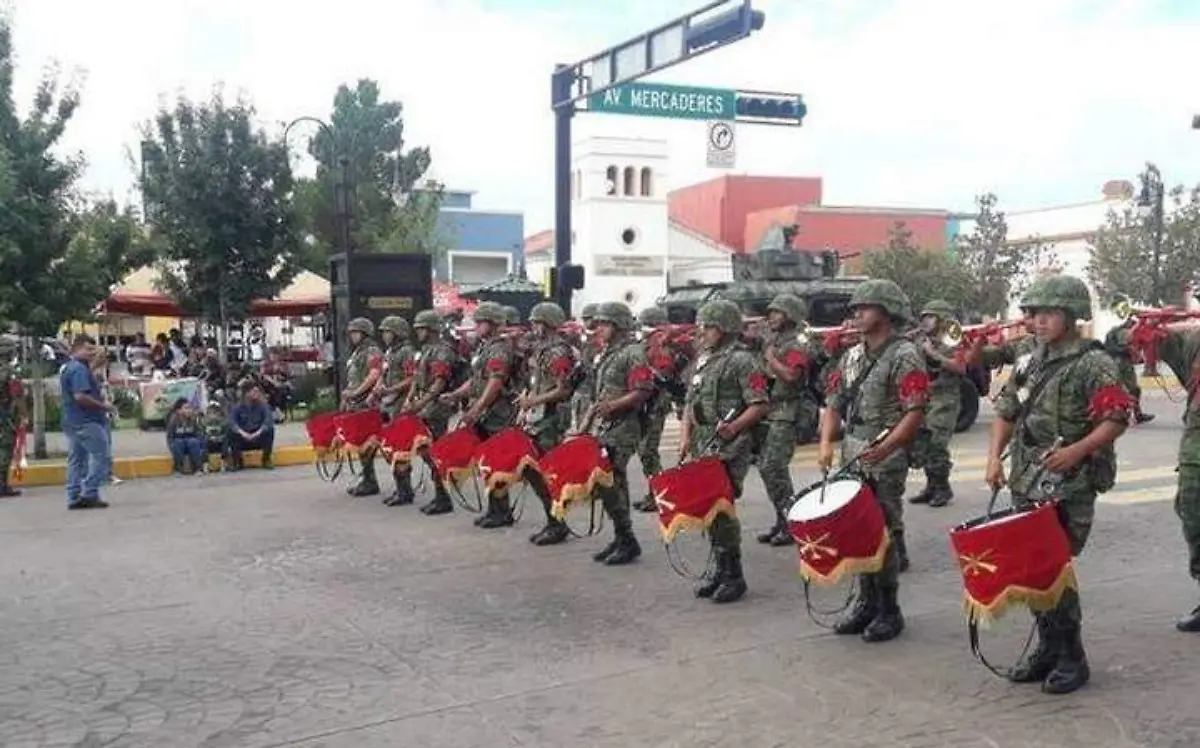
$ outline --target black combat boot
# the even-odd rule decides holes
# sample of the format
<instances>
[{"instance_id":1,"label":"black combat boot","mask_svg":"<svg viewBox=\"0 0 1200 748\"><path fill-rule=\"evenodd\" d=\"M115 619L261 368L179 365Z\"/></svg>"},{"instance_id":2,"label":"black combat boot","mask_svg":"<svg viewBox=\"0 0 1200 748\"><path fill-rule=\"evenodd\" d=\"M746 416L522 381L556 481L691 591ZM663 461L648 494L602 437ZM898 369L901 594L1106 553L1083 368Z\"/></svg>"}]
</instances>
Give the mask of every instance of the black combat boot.
<instances>
[{"instance_id":1,"label":"black combat boot","mask_svg":"<svg viewBox=\"0 0 1200 748\"><path fill-rule=\"evenodd\" d=\"M1145 424L1155 420L1155 415L1146 413L1139 408L1135 418L1137 424Z\"/></svg>"},{"instance_id":2,"label":"black combat boot","mask_svg":"<svg viewBox=\"0 0 1200 748\"><path fill-rule=\"evenodd\" d=\"M892 540L895 547L897 570L902 573L908 571L910 567L910 562L907 550L906 539L903 531L893 533Z\"/></svg>"},{"instance_id":3,"label":"black combat boot","mask_svg":"<svg viewBox=\"0 0 1200 748\"><path fill-rule=\"evenodd\" d=\"M748 589L744 576L741 560L741 553L739 548L727 552L726 571L724 577L712 596L712 602L719 604L730 603L738 600L744 596Z\"/></svg>"},{"instance_id":4,"label":"black combat boot","mask_svg":"<svg viewBox=\"0 0 1200 748\"><path fill-rule=\"evenodd\" d=\"M490 529L512 526L515 522L510 500L507 496L489 499L489 511L476 523L481 529Z\"/></svg>"},{"instance_id":5,"label":"black combat boot","mask_svg":"<svg viewBox=\"0 0 1200 748\"><path fill-rule=\"evenodd\" d=\"M616 532L615 541L616 547L604 560L605 565L613 566L625 565L631 563L640 557L642 550L630 527Z\"/></svg>"},{"instance_id":6,"label":"black combat boot","mask_svg":"<svg viewBox=\"0 0 1200 748\"><path fill-rule=\"evenodd\" d=\"M877 615L868 625L862 633L862 639L866 642L876 643L888 641L895 638L904 630L905 624L903 616L898 603L898 585L879 585L879 606Z\"/></svg>"},{"instance_id":7,"label":"black combat boot","mask_svg":"<svg viewBox=\"0 0 1200 748\"><path fill-rule=\"evenodd\" d=\"M707 568L695 587L694 594L697 598L711 598L724 582L728 572L728 553L722 549L714 549L712 564Z\"/></svg>"},{"instance_id":8,"label":"black combat boot","mask_svg":"<svg viewBox=\"0 0 1200 748\"><path fill-rule=\"evenodd\" d=\"M390 496L382 501L385 506L392 507L413 504L415 497L415 493L411 483L410 475L406 473L401 476L396 476L396 485L395 492Z\"/></svg>"},{"instance_id":9,"label":"black combat boot","mask_svg":"<svg viewBox=\"0 0 1200 748\"><path fill-rule=\"evenodd\" d=\"M834 624L833 631L840 635L861 635L878 614L879 606L878 587L875 575L871 574L863 574L858 577L859 589L854 605L843 618Z\"/></svg>"},{"instance_id":10,"label":"black combat boot","mask_svg":"<svg viewBox=\"0 0 1200 748\"><path fill-rule=\"evenodd\" d=\"M380 491L376 478L373 461L364 461L362 465L362 472L360 481L350 491L351 496L361 497L378 495Z\"/></svg>"},{"instance_id":11,"label":"black combat boot","mask_svg":"<svg viewBox=\"0 0 1200 748\"><path fill-rule=\"evenodd\" d=\"M931 507L938 508L946 506L955 497L950 484L948 475L930 476L930 484L933 488L932 495L927 504Z\"/></svg>"},{"instance_id":12,"label":"black combat boot","mask_svg":"<svg viewBox=\"0 0 1200 748\"><path fill-rule=\"evenodd\" d=\"M1007 678L1014 683L1043 682L1054 668L1058 655L1058 645L1057 634L1050 614L1042 613L1035 613L1038 640L1035 649L1014 666Z\"/></svg>"},{"instance_id":13,"label":"black combat boot","mask_svg":"<svg viewBox=\"0 0 1200 748\"><path fill-rule=\"evenodd\" d=\"M1187 615L1178 620L1176 624L1177 630L1182 632L1193 633L1200 632L1200 606L1198 606Z\"/></svg>"},{"instance_id":14,"label":"black combat boot","mask_svg":"<svg viewBox=\"0 0 1200 748\"><path fill-rule=\"evenodd\" d=\"M601 563L606 562L609 556L617 551L619 544L619 539L615 537L606 546L599 551L593 554L592 558L594 562Z\"/></svg>"},{"instance_id":15,"label":"black combat boot","mask_svg":"<svg viewBox=\"0 0 1200 748\"><path fill-rule=\"evenodd\" d=\"M640 500L632 504L632 508L638 511L646 513L657 512L658 508L652 494L648 493Z\"/></svg>"},{"instance_id":16,"label":"black combat boot","mask_svg":"<svg viewBox=\"0 0 1200 748\"><path fill-rule=\"evenodd\" d=\"M768 542L773 547L782 547L794 545L795 540L785 520L782 526Z\"/></svg>"},{"instance_id":17,"label":"black combat boot","mask_svg":"<svg viewBox=\"0 0 1200 748\"><path fill-rule=\"evenodd\" d=\"M570 533L566 523L560 520L552 519L548 519L546 525L530 537L530 542L538 546L546 546L559 544L565 541L569 538Z\"/></svg>"},{"instance_id":18,"label":"black combat boot","mask_svg":"<svg viewBox=\"0 0 1200 748\"><path fill-rule=\"evenodd\" d=\"M762 544L770 544L776 535L781 532L787 532L787 525L785 517L780 509L776 507L776 520L773 526L756 535L756 540Z\"/></svg>"},{"instance_id":19,"label":"black combat boot","mask_svg":"<svg viewBox=\"0 0 1200 748\"><path fill-rule=\"evenodd\" d=\"M1060 644L1057 660L1052 671L1047 675L1041 687L1044 693L1058 695L1074 692L1086 684L1090 678L1090 670L1082 643L1080 623L1059 620L1058 632Z\"/></svg>"},{"instance_id":20,"label":"black combat boot","mask_svg":"<svg viewBox=\"0 0 1200 748\"><path fill-rule=\"evenodd\" d=\"M435 480L435 496L433 500L419 508L419 512L431 516L444 514L453 512L453 505L447 489L440 482Z\"/></svg>"},{"instance_id":21,"label":"black combat boot","mask_svg":"<svg viewBox=\"0 0 1200 748\"><path fill-rule=\"evenodd\" d=\"M920 492L908 499L908 503L917 505L922 504L926 504L930 502L934 494L933 481L927 477L926 484Z\"/></svg>"}]
</instances>

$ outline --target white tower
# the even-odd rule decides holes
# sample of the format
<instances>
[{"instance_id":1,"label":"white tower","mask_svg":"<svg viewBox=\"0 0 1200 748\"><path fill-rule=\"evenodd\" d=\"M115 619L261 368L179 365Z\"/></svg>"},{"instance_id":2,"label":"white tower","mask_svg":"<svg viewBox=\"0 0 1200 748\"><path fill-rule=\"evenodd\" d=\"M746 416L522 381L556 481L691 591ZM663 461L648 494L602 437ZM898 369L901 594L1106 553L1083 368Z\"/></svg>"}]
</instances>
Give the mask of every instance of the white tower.
<instances>
[{"instance_id":1,"label":"white tower","mask_svg":"<svg viewBox=\"0 0 1200 748\"><path fill-rule=\"evenodd\" d=\"M666 263L668 239L667 169L670 151L665 140L612 137L593 137L573 145L574 156L572 193L573 261L585 267L585 287L572 300L576 315L584 304L611 301L624 301L635 313L653 304L666 290Z\"/></svg>"}]
</instances>

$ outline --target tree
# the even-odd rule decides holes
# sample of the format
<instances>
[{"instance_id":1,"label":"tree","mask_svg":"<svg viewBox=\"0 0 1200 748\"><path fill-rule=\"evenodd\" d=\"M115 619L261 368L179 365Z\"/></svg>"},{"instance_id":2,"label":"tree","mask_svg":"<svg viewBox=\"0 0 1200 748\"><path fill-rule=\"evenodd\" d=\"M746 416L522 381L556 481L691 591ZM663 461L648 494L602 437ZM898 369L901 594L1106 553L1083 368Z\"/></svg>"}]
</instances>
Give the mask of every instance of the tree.
<instances>
[{"instance_id":1,"label":"tree","mask_svg":"<svg viewBox=\"0 0 1200 748\"><path fill-rule=\"evenodd\" d=\"M311 139L308 151L318 163L316 179L301 181L296 192L305 230L314 240L305 254L305 266L314 272L327 273L328 255L338 247L337 220L334 208L334 182L338 175L339 159L346 158L346 178L354 187L354 220L351 230L351 244L356 251L422 252L436 254L446 250L446 239L440 234L437 218L442 202L442 186L424 180L432 159L428 147L404 149L402 103L382 100L377 82L361 78L353 89L343 84L334 97L330 131L321 130Z\"/></svg>"},{"instance_id":2,"label":"tree","mask_svg":"<svg viewBox=\"0 0 1200 748\"><path fill-rule=\"evenodd\" d=\"M293 179L285 146L281 139L272 140L253 126L254 109L242 101L229 105L218 92L206 104L180 99L172 110L163 109L144 132L142 188L153 239L161 248L162 289L185 309L218 326L218 343L222 348L229 322L244 320L254 299L276 297L295 277L300 246L298 224L291 198Z\"/></svg>"},{"instance_id":3,"label":"tree","mask_svg":"<svg viewBox=\"0 0 1200 748\"><path fill-rule=\"evenodd\" d=\"M957 261L973 280L972 299L977 312L992 316L1000 316L1007 310L1010 298L1024 290L1035 275L1034 271L1040 267L1058 267L1058 262L1052 248L1037 240L1010 243L1008 236L1008 225L1004 212L997 209L997 197L989 192L976 198L977 213L972 233L958 239L956 246Z\"/></svg>"},{"instance_id":4,"label":"tree","mask_svg":"<svg viewBox=\"0 0 1200 748\"><path fill-rule=\"evenodd\" d=\"M870 277L892 280L902 287L909 297L914 313L919 313L926 303L934 299L943 299L962 312L973 311L972 295L973 279L943 250L921 248L914 244L911 230L902 222L897 222L890 230L887 244L882 250L865 254L863 262L864 272Z\"/></svg>"},{"instance_id":5,"label":"tree","mask_svg":"<svg viewBox=\"0 0 1200 748\"><path fill-rule=\"evenodd\" d=\"M1131 206L1108 212L1105 223L1090 239L1088 276L1103 301L1111 301L1116 295L1124 295L1140 305L1177 304L1188 286L1200 280L1200 188L1190 190L1178 185L1167 194L1161 246L1157 267L1155 263L1153 215L1142 216ZM1151 166L1140 177L1148 180Z\"/></svg>"},{"instance_id":6,"label":"tree","mask_svg":"<svg viewBox=\"0 0 1200 748\"><path fill-rule=\"evenodd\" d=\"M96 307L124 275L147 260L148 252L136 217L109 200L92 205L81 197L77 182L84 166L79 154L60 154L60 142L81 101L77 90L60 91L56 76L50 73L41 81L27 115L20 117L13 96L13 64L11 24L0 15L0 279L0 322L35 337L55 335L65 322L91 320ZM39 355L30 358L34 415L34 455L46 457L44 429L44 363Z\"/></svg>"}]
</instances>

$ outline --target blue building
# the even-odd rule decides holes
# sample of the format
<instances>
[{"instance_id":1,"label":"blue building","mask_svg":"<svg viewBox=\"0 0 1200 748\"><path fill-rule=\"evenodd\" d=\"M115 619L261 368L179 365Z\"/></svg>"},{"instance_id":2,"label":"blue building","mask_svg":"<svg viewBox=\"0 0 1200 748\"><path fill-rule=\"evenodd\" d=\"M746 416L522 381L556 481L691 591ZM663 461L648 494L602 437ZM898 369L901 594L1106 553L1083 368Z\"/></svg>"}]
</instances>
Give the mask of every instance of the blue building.
<instances>
[{"instance_id":1,"label":"blue building","mask_svg":"<svg viewBox=\"0 0 1200 748\"><path fill-rule=\"evenodd\" d=\"M472 208L472 191L445 189L438 219L438 231L450 249L435 262L435 280L456 284L462 290L471 290L483 284L504 278L508 274L517 272L521 261L524 238L523 214L519 212L478 210Z\"/></svg>"}]
</instances>

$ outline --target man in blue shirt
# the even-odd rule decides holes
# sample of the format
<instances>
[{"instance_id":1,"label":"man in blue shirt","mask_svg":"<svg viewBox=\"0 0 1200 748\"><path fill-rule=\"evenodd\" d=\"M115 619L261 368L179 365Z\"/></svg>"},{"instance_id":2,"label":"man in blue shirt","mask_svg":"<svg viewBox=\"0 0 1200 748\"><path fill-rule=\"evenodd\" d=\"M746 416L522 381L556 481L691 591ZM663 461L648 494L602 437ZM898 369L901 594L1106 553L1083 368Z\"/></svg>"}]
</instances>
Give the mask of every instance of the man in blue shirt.
<instances>
[{"instance_id":1,"label":"man in blue shirt","mask_svg":"<svg viewBox=\"0 0 1200 748\"><path fill-rule=\"evenodd\" d=\"M257 384L250 384L246 389L245 395L241 402L234 407L230 414L229 448L231 461L231 469L239 470L244 466L242 453L247 450L260 450L262 455L262 465L266 470L272 467L272 454L274 434L274 423L272 410L265 400L261 387Z\"/></svg>"},{"instance_id":2,"label":"man in blue shirt","mask_svg":"<svg viewBox=\"0 0 1200 748\"><path fill-rule=\"evenodd\" d=\"M62 426L68 445L66 493L68 510L105 508L109 505L100 498L99 487L109 479L111 464L108 428L108 419L113 408L105 402L100 386L92 371L91 361L95 353L94 341L85 334L74 338L71 350L71 358L60 371L60 385L62 408Z\"/></svg>"}]
</instances>

